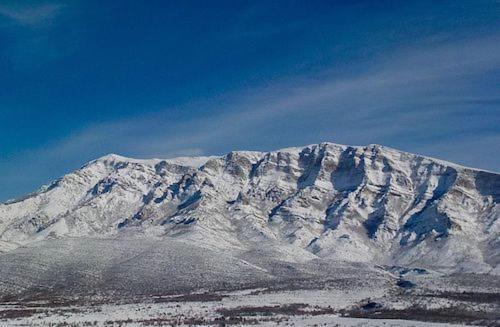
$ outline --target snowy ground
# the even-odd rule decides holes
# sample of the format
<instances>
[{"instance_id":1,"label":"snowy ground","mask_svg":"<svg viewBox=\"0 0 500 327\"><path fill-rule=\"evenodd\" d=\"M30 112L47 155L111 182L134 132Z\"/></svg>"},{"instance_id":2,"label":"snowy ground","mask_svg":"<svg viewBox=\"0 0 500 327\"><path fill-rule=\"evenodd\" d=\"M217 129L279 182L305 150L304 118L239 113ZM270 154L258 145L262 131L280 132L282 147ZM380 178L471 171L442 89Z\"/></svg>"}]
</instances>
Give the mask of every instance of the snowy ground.
<instances>
[{"instance_id":1,"label":"snowy ground","mask_svg":"<svg viewBox=\"0 0 500 327\"><path fill-rule=\"evenodd\" d=\"M31 316L26 316L2 321L2 326L94 326L115 325L138 326L165 325L223 325L224 321L216 310L225 307L220 303L208 302L203 304L195 303L163 303L157 304L145 303L135 304L69 307L62 307L51 311L47 310L42 313L36 313ZM345 318L335 314L326 314L314 315L302 314L298 315L280 314L267 315L255 314L241 319L229 318L225 324L275 326L275 325L292 326L396 326L453 326L449 324L438 324L405 320L379 319ZM11 306L8 310L14 310ZM2 306L2 310L7 309Z\"/></svg>"},{"instance_id":2,"label":"snowy ground","mask_svg":"<svg viewBox=\"0 0 500 327\"><path fill-rule=\"evenodd\" d=\"M223 252L197 248L192 245L168 239L160 241L131 239L124 240L56 240L18 249L0 256L0 326L81 326L216 325L287 325L306 326L310 325L347 326L425 326L439 323L490 326L500 326L500 276L492 274L462 273L451 274L429 269L392 266L372 266L367 264L318 260L295 262L281 260L288 252L272 248L230 256Z\"/></svg>"},{"instance_id":3,"label":"snowy ground","mask_svg":"<svg viewBox=\"0 0 500 327\"><path fill-rule=\"evenodd\" d=\"M204 326L242 325L287 326L446 326L470 324L479 325L498 326L500 322L498 315L498 292L482 293L482 297L478 296L467 297L467 293L461 292L435 293L431 296L422 296L428 289L400 292L389 289L376 287L347 290L341 290L330 288L314 290L272 290L268 288L251 289L234 292L214 292L202 291L194 293L156 297L110 299L96 298L89 300L76 299L60 302L54 300L4 303L0 305L0 326L162 326L166 325L185 326L193 325Z\"/></svg>"}]
</instances>

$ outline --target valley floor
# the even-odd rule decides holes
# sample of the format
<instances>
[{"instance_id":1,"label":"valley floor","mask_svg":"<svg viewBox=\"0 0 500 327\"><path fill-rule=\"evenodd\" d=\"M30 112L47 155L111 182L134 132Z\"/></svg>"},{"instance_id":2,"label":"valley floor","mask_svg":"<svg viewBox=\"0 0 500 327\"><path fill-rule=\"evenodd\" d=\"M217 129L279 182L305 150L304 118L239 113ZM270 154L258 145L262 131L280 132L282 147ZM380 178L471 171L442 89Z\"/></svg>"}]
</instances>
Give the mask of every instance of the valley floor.
<instances>
[{"instance_id":1,"label":"valley floor","mask_svg":"<svg viewBox=\"0 0 500 327\"><path fill-rule=\"evenodd\" d=\"M496 286L481 287L477 284L485 284L484 276L477 276L481 280L474 281L474 276L460 276L441 278L432 278L425 276L412 276L395 288L369 287L364 286L347 290L330 285L320 289L275 289L271 287L255 288L239 291L201 291L179 295L151 296L141 298L97 297L90 299L55 299L3 302L0 306L0 326L223 326L227 325L302 326L440 326L467 325L500 326L500 293Z\"/></svg>"}]
</instances>

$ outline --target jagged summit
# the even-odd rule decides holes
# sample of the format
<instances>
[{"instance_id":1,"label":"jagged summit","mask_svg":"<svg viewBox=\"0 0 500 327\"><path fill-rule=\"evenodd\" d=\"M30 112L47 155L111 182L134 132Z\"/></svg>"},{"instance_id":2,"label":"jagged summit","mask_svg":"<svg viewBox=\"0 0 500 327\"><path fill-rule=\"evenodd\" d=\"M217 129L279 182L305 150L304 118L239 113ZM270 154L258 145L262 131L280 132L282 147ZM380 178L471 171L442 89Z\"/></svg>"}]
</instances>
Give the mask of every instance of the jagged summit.
<instances>
[{"instance_id":1,"label":"jagged summit","mask_svg":"<svg viewBox=\"0 0 500 327\"><path fill-rule=\"evenodd\" d=\"M424 159L433 161L440 164L460 169L466 169L497 174L496 172L486 170L472 167L468 167L444 160L403 151L394 148L379 144L357 145L347 145L330 142L322 142L318 144L311 144L304 146L283 148L269 152L269 153L288 152L297 152L303 150L301 149L316 147L333 146L345 149L350 148L369 150L384 150L384 151L401 153ZM186 156L163 159L158 158L142 159L128 157L113 153L108 154L91 161L86 165L98 162L125 162L147 164L155 164L159 162L164 161L187 166L200 167L210 159L218 158L215 156L198 156L190 157ZM243 155L262 154L263 152L257 151L235 150L220 157L224 157L233 153Z\"/></svg>"},{"instance_id":2,"label":"jagged summit","mask_svg":"<svg viewBox=\"0 0 500 327\"><path fill-rule=\"evenodd\" d=\"M177 157L166 159L150 158L152 159L139 159L127 157L112 153L110 153L99 158L91 161L90 161L86 166L98 163L110 163L111 165L115 164L126 163L131 163L147 165L153 165L157 164L161 162L165 162L182 166L199 167L212 157L208 156L186 157Z\"/></svg>"},{"instance_id":3,"label":"jagged summit","mask_svg":"<svg viewBox=\"0 0 500 327\"><path fill-rule=\"evenodd\" d=\"M288 148L270 152L234 151L222 156L141 160L110 154L93 161L35 193L16 201L0 204L0 250L5 251L44 240L76 238L109 239L131 238L178 239L216 250L248 250L258 245L267 244L271 247L293 249L290 260L313 258L386 264L413 265L498 273L500 228L498 207L500 190L500 175L464 167L439 160L400 151L380 145L350 146L325 142L302 147Z\"/></svg>"}]
</instances>

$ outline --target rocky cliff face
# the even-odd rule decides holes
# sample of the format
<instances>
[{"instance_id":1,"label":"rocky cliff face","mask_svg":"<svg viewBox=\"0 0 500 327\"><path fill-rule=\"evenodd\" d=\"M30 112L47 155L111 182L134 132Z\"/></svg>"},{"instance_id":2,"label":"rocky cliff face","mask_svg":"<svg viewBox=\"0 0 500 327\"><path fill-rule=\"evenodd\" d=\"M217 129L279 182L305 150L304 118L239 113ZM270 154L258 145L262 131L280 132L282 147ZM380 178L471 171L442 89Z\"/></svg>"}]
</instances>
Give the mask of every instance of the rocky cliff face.
<instances>
[{"instance_id":1,"label":"rocky cliff face","mask_svg":"<svg viewBox=\"0 0 500 327\"><path fill-rule=\"evenodd\" d=\"M270 247L283 245L300 253L302 257L408 266L421 266L446 269L499 273L500 249L499 203L500 199L500 175L473 169L376 145L357 147L323 143L300 148L293 148L265 153L238 151L219 157L160 160L137 160L111 155L96 160L27 197L0 205L0 250L4 252L39 241L57 238L174 238L183 242L193 242L214 250L246 250L263 243Z\"/></svg>"}]
</instances>

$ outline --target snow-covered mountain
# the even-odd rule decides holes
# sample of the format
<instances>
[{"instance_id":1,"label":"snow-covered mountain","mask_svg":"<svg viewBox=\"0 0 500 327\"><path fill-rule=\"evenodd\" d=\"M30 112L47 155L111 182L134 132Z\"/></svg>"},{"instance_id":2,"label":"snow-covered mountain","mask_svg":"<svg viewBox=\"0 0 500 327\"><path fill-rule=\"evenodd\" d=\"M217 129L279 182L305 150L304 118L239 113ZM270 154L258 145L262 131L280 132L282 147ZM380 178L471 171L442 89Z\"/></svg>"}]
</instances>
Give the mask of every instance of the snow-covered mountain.
<instances>
[{"instance_id":1,"label":"snow-covered mountain","mask_svg":"<svg viewBox=\"0 0 500 327\"><path fill-rule=\"evenodd\" d=\"M0 251L5 254L24 248L32 248L50 241L115 240L135 242L170 239L207 249L207 253L220 252L242 253L259 247L265 257L265 248L280 252L281 260L297 262L317 259L368 263L378 265L416 266L455 271L470 271L499 273L500 251L500 175L457 165L376 145L353 146L323 143L304 147L291 148L270 152L235 151L221 157L210 157L140 160L110 155L95 160L34 193L18 200L0 204Z\"/></svg>"}]
</instances>

